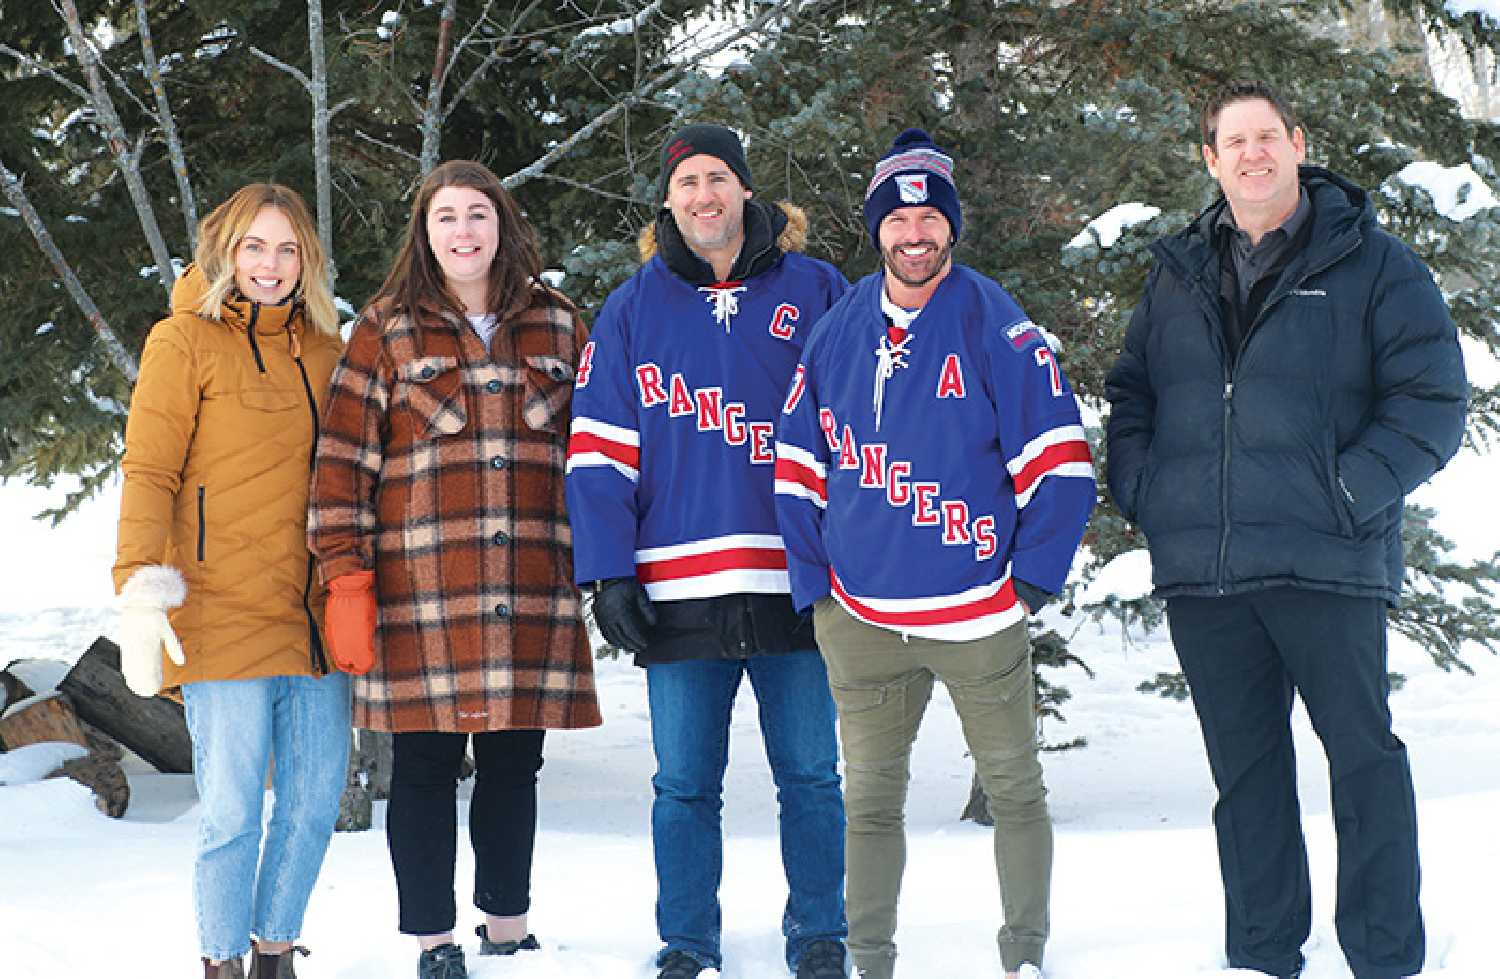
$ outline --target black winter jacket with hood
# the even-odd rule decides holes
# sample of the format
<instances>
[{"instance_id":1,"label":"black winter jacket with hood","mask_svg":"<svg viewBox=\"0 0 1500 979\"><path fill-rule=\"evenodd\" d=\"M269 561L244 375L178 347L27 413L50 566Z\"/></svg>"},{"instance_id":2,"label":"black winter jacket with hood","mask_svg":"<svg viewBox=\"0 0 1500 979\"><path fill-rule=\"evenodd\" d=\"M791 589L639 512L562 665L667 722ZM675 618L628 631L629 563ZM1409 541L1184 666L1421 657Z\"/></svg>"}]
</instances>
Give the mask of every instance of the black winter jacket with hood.
<instances>
[{"instance_id":1,"label":"black winter jacket with hood","mask_svg":"<svg viewBox=\"0 0 1500 979\"><path fill-rule=\"evenodd\" d=\"M1397 601L1404 577L1400 530L1404 497L1452 458L1464 432L1467 388L1456 328L1429 271L1408 246L1380 228L1367 193L1324 168L1302 166L1299 175L1313 208L1304 247L1290 258L1234 358L1225 348L1224 308L1214 226L1226 202L1219 200L1183 231L1151 246L1157 260L1127 332L1124 348L1107 381L1109 485L1117 505L1148 536L1158 597L1229 595L1280 585Z\"/></svg>"}]
</instances>

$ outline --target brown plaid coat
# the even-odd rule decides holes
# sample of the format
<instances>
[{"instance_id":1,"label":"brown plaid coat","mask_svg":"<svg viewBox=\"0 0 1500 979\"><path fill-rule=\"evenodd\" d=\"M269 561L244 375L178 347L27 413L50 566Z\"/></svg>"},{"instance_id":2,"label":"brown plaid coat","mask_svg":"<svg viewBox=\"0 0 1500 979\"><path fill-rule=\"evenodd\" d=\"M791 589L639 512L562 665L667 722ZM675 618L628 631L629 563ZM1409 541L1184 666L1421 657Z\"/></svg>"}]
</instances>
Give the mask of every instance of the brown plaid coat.
<instances>
[{"instance_id":1,"label":"brown plaid coat","mask_svg":"<svg viewBox=\"0 0 1500 979\"><path fill-rule=\"evenodd\" d=\"M324 582L346 573L374 567L379 610L375 667L354 681L354 723L373 730L473 732L506 729L575 728L601 724L578 592L572 584L571 537L564 504L564 464L574 372L587 334L573 306L562 296L538 286L530 310L498 327L488 351L468 323L432 315L413 320L378 309L365 310L333 375L313 472L307 536Z\"/></svg>"}]
</instances>

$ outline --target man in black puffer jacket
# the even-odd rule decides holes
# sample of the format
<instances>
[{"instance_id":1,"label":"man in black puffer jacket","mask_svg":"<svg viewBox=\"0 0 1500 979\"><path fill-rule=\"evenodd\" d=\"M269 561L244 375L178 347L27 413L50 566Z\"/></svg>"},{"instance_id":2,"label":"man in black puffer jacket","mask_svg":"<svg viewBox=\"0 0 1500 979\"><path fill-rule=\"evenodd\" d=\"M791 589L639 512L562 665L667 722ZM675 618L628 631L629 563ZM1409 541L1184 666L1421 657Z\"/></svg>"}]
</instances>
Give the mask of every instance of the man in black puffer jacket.
<instances>
[{"instance_id":1,"label":"man in black puffer jacket","mask_svg":"<svg viewBox=\"0 0 1500 979\"><path fill-rule=\"evenodd\" d=\"M1228 964L1282 977L1298 975L1310 926L1310 897L1289 718L1294 694L1300 696L1329 757L1339 860L1335 924L1356 979L1394 979L1419 973L1424 957L1414 796L1405 748L1391 731L1386 666L1386 605L1396 603L1404 580L1400 532L1404 497L1451 459L1463 436L1467 390L1455 326L1428 270L1407 246L1380 228L1368 194L1328 170L1304 165L1304 137L1288 104L1266 84L1234 83L1203 109L1204 159L1225 195L1183 231L1151 246L1157 261L1107 384L1109 483L1115 502L1149 538L1156 594L1166 600L1172 638L1193 696L1219 797L1214 813L1225 892Z\"/></svg>"}]
</instances>

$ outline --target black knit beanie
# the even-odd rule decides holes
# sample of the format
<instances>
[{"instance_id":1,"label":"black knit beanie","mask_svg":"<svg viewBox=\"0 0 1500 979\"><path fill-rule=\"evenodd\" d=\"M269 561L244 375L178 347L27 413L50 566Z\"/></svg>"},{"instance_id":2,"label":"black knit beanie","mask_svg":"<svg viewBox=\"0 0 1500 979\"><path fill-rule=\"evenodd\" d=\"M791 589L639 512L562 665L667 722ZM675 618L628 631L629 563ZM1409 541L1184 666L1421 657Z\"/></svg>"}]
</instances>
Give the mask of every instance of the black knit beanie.
<instances>
[{"instance_id":1,"label":"black knit beanie","mask_svg":"<svg viewBox=\"0 0 1500 979\"><path fill-rule=\"evenodd\" d=\"M910 128L898 135L887 153L878 163L865 195L864 215L870 239L879 250L879 227L885 216L898 207L911 206L931 206L942 212L949 222L953 238L957 240L960 235L962 218L961 207L953 174L954 160L937 146L926 132L917 128Z\"/></svg>"},{"instance_id":2,"label":"black knit beanie","mask_svg":"<svg viewBox=\"0 0 1500 979\"><path fill-rule=\"evenodd\" d=\"M732 130L722 126L710 124L692 124L675 133L663 146L661 157L660 191L662 201L666 200L671 176L679 164L694 155L705 154L722 160L737 176L747 189L753 189L750 171L740 139Z\"/></svg>"}]
</instances>

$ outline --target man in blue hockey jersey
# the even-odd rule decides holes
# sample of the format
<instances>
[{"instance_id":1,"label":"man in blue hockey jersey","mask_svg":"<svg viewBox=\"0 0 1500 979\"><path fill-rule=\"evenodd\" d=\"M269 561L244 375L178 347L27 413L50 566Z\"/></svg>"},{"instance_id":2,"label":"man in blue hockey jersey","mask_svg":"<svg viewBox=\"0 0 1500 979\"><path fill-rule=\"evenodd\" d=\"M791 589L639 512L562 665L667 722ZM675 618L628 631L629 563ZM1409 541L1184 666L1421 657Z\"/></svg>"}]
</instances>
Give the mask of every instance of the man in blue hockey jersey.
<instances>
[{"instance_id":1,"label":"man in blue hockey jersey","mask_svg":"<svg viewBox=\"0 0 1500 979\"><path fill-rule=\"evenodd\" d=\"M904 131L876 168L863 204L867 228L883 259L883 271L864 278L826 315L807 342L784 404L777 442L776 492L795 605L814 608L815 628L838 708L846 774L849 948L861 978L890 979L894 971L896 910L905 853L903 817L911 748L936 677L948 686L996 823L994 857L1002 892L1004 920L997 939L1006 976L1038 977L1048 931L1052 836L1035 736L1035 704L1026 617L1062 587L1095 499L1095 481L1077 405L1048 341L1001 286L951 259L962 221L952 161L921 129Z\"/></svg>"},{"instance_id":2,"label":"man in blue hockey jersey","mask_svg":"<svg viewBox=\"0 0 1500 979\"><path fill-rule=\"evenodd\" d=\"M770 207L753 198L750 171L738 136L720 125L690 125L669 139L662 153L663 209L641 238L642 267L608 297L577 367L566 493L573 530L576 581L595 589L594 616L603 636L646 668L656 768L652 828L658 891L659 979L688 979L720 966L721 801L732 706L743 676L748 675L758 703L761 732L778 790L782 855L789 893L782 921L787 964L799 979L836 979L845 975L843 815L832 702L811 629L794 610L773 498L775 418L811 325L849 288L835 268L797 252L806 238L806 217L792 206Z\"/></svg>"}]
</instances>

